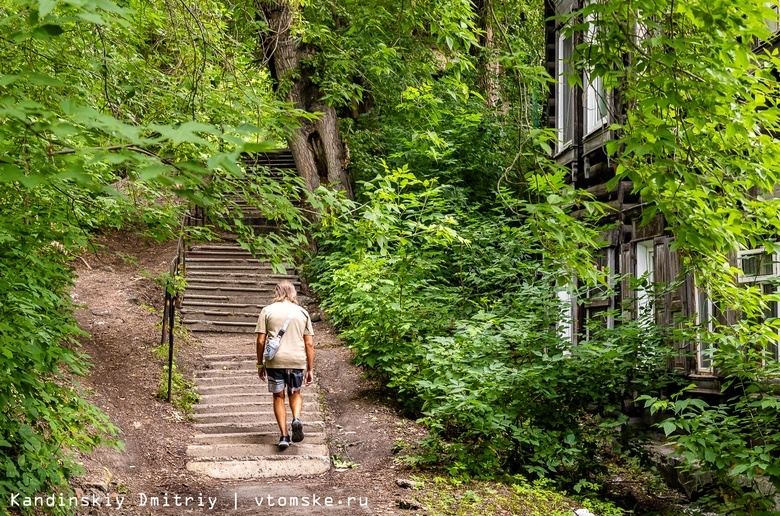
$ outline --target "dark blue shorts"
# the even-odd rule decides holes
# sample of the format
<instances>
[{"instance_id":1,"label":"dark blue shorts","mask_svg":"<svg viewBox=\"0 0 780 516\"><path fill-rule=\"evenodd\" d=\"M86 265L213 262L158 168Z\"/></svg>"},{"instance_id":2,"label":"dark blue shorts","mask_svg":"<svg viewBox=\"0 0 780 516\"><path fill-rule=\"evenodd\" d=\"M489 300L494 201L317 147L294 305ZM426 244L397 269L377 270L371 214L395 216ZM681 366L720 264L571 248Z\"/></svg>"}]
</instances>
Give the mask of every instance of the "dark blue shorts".
<instances>
[{"instance_id":1,"label":"dark blue shorts","mask_svg":"<svg viewBox=\"0 0 780 516\"><path fill-rule=\"evenodd\" d=\"M286 388L289 395L300 389L303 383L304 373L304 369L285 369L269 368L266 370L268 381L268 389L270 393L277 393L281 392Z\"/></svg>"}]
</instances>

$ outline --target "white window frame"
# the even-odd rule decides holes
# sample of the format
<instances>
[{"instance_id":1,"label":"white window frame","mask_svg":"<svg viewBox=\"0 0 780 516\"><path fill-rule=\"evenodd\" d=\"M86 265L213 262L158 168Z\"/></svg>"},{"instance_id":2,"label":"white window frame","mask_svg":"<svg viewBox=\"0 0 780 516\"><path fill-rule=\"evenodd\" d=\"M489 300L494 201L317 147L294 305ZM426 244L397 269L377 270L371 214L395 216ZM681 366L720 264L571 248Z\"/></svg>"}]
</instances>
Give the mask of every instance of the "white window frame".
<instances>
[{"instance_id":1,"label":"white window frame","mask_svg":"<svg viewBox=\"0 0 780 516\"><path fill-rule=\"evenodd\" d=\"M572 144L574 132L574 92L568 78L572 71L570 63L574 48L574 39L573 35L566 36L563 31L559 31L556 49L556 73L557 77L556 96L556 125L558 137L557 153L563 152ZM568 56L566 55L565 47L568 43ZM569 110L565 109L567 97ZM567 119L567 110L570 114Z\"/></svg>"},{"instance_id":2,"label":"white window frame","mask_svg":"<svg viewBox=\"0 0 780 516\"><path fill-rule=\"evenodd\" d=\"M573 344L574 342L574 304L575 298L572 292L572 285L568 283L556 293L560 303L560 318L557 325L558 335L563 339L568 341Z\"/></svg>"},{"instance_id":3,"label":"white window frame","mask_svg":"<svg viewBox=\"0 0 780 516\"><path fill-rule=\"evenodd\" d=\"M778 260L778 252L768 253L762 246L760 248L738 251L737 260L737 265L740 269L740 273L737 280L741 283L760 283L780 276L780 260ZM763 255L768 258L772 259L772 272L768 274L745 275L743 271L743 261L745 257L751 257L758 255Z\"/></svg>"},{"instance_id":4,"label":"white window frame","mask_svg":"<svg viewBox=\"0 0 780 516\"><path fill-rule=\"evenodd\" d=\"M713 303L707 292L697 287L695 288L696 302L696 324L704 330L711 332L715 329L715 308ZM696 342L696 364L697 372L702 373L714 373L712 356L709 347L704 348L700 339ZM707 318L705 320L701 319L706 307ZM708 366L704 366L705 361L709 362Z\"/></svg>"},{"instance_id":5,"label":"white window frame","mask_svg":"<svg viewBox=\"0 0 780 516\"><path fill-rule=\"evenodd\" d=\"M780 278L780 251L776 250L770 253L763 247L758 247L760 248L738 251L737 256L737 265L740 270L738 277L738 282L744 284L756 285L761 287L763 292L764 286L771 285L770 280L776 280ZM760 263L756 275L744 275L743 262L745 257L757 256L755 255L763 255L764 257L772 260L771 274L761 274L762 270ZM770 358L776 361L780 360L780 343L776 342ZM774 292L780 292L780 286L774 286ZM780 314L776 314L770 317L778 317Z\"/></svg>"},{"instance_id":6,"label":"white window frame","mask_svg":"<svg viewBox=\"0 0 780 516\"><path fill-rule=\"evenodd\" d=\"M654 315L654 290L653 285L655 281L655 264L654 260L655 250L655 245L653 239L641 241L636 243L636 264L635 277L640 278L647 273L648 288L637 297L637 314L640 320L645 313L650 313ZM655 324L655 317L650 320L646 320L645 324Z\"/></svg>"},{"instance_id":7,"label":"white window frame","mask_svg":"<svg viewBox=\"0 0 780 516\"><path fill-rule=\"evenodd\" d=\"M765 20L768 27L770 31L773 35L780 32L780 6L777 1L770 1L768 2L764 2L764 6L774 11L775 15L771 18Z\"/></svg>"},{"instance_id":8,"label":"white window frame","mask_svg":"<svg viewBox=\"0 0 780 516\"><path fill-rule=\"evenodd\" d=\"M583 108L584 132L586 136L603 128L608 122L610 117L609 106L609 101L610 97L605 90L603 83L603 78L599 76L593 77L590 70L583 71ZM587 16L584 22L589 24L584 38L586 43L591 43L595 38L596 33L598 29L589 23L593 20L592 16ZM605 112L601 117L598 116L599 110L602 103L604 104ZM590 0L586 5L593 3Z\"/></svg>"},{"instance_id":9,"label":"white window frame","mask_svg":"<svg viewBox=\"0 0 780 516\"><path fill-rule=\"evenodd\" d=\"M585 340L590 340L592 336L589 322L593 311L600 312L604 311L609 313L605 319L606 329L614 329L615 325L615 318L613 314L615 308L614 303L614 295L608 297L609 301L606 307L593 308L587 304L583 307L586 321L585 328ZM606 267L609 273L607 281L610 287L614 287L615 277L615 271L613 266L615 262L616 250L614 246L602 248L598 251L605 251L605 255ZM590 289L587 295L588 300L592 298Z\"/></svg>"}]
</instances>

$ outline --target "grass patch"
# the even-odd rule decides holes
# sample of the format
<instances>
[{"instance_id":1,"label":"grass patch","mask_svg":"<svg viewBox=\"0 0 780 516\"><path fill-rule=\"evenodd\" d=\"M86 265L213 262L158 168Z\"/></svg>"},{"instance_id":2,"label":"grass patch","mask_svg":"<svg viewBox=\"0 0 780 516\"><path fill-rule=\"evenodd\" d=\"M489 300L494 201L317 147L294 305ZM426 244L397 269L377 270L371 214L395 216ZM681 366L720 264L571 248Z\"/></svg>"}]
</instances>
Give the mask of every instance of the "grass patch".
<instances>
[{"instance_id":1,"label":"grass patch","mask_svg":"<svg viewBox=\"0 0 780 516\"><path fill-rule=\"evenodd\" d=\"M188 417L191 417L192 406L199 401L199 396L195 390L193 379L186 378L179 372L174 362L171 382L171 403ZM156 395L159 399L167 400L168 388L168 367L166 364L162 370L161 380Z\"/></svg>"},{"instance_id":2,"label":"grass patch","mask_svg":"<svg viewBox=\"0 0 780 516\"><path fill-rule=\"evenodd\" d=\"M572 512L578 508L590 505L585 502L578 502L552 487L550 481L544 479L530 482L521 476L513 476L502 482L496 481L460 480L454 477L448 478L437 476L432 478L412 477L417 487L409 491L407 497L415 500L432 515L441 515L510 514L548 516L571 516ZM599 502L590 506L596 505L600 508L599 516L624 514L625 513L607 502Z\"/></svg>"}]
</instances>

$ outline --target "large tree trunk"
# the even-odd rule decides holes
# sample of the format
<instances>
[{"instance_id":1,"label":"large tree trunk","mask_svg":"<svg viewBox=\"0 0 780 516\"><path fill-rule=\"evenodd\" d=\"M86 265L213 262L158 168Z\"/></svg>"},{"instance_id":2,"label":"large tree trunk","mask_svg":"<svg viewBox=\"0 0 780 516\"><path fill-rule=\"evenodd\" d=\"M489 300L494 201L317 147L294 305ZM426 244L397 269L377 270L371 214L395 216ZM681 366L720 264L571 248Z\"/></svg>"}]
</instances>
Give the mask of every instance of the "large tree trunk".
<instances>
[{"instance_id":1,"label":"large tree trunk","mask_svg":"<svg viewBox=\"0 0 780 516\"><path fill-rule=\"evenodd\" d=\"M484 93L485 103L490 108L495 108L501 99L501 86L498 78L502 72L501 66L496 55L495 31L493 15L493 0L472 0L471 4L478 17L478 26L482 31L479 37L479 43L481 50L480 66L481 70L480 79L480 87Z\"/></svg>"},{"instance_id":2,"label":"large tree trunk","mask_svg":"<svg viewBox=\"0 0 780 516\"><path fill-rule=\"evenodd\" d=\"M274 89L287 101L293 103L295 107L310 112L319 112L323 114L316 120L300 119L301 126L287 139L299 172L304 178L307 187L311 192L323 183L332 183L345 190L349 198L353 197L350 181L345 169L345 151L338 127L338 118L335 109L323 102L321 92L311 80L312 70L302 65L303 58L313 56L315 49L301 44L290 35L290 28L293 22L293 8L287 0L274 1L261 1L260 6L269 27L262 40L265 59L274 82Z\"/></svg>"}]
</instances>

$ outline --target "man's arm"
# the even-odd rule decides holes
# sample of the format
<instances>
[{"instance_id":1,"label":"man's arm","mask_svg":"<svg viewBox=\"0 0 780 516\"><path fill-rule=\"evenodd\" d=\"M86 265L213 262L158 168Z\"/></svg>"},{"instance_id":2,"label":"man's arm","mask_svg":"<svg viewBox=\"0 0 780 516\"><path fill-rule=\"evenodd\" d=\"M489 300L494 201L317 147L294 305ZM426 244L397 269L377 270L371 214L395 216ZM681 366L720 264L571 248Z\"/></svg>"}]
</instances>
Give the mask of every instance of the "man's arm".
<instances>
[{"instance_id":1,"label":"man's arm","mask_svg":"<svg viewBox=\"0 0 780 516\"><path fill-rule=\"evenodd\" d=\"M305 381L307 385L311 384L314 380L313 376L314 362L314 341L312 335L304 335L304 339L305 349L306 355L307 367L305 375Z\"/></svg>"},{"instance_id":2,"label":"man's arm","mask_svg":"<svg viewBox=\"0 0 780 516\"><path fill-rule=\"evenodd\" d=\"M266 381L266 370L263 357L266 340L266 333L258 333L256 341L257 367L259 376L262 381Z\"/></svg>"}]
</instances>

